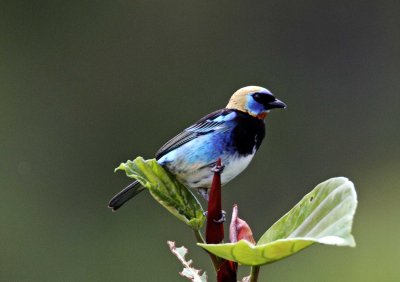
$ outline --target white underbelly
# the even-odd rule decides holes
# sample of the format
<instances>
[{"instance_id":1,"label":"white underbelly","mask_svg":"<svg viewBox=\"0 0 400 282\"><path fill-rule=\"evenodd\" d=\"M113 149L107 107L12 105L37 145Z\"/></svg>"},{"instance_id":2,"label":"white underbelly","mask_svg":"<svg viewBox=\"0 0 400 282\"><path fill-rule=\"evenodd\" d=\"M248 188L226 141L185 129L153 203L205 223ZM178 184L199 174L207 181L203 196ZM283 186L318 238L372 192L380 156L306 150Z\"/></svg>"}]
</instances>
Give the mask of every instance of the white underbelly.
<instances>
[{"instance_id":1,"label":"white underbelly","mask_svg":"<svg viewBox=\"0 0 400 282\"><path fill-rule=\"evenodd\" d=\"M255 153L244 157L237 154L229 157L224 160L222 157L222 162L224 166L224 169L221 175L221 182L223 186L230 181L238 175L248 166L252 159ZM179 180L191 188L210 188L211 186L213 176L213 172L211 171L211 167L207 167L194 171L190 173L185 173L185 175L176 175Z\"/></svg>"}]
</instances>

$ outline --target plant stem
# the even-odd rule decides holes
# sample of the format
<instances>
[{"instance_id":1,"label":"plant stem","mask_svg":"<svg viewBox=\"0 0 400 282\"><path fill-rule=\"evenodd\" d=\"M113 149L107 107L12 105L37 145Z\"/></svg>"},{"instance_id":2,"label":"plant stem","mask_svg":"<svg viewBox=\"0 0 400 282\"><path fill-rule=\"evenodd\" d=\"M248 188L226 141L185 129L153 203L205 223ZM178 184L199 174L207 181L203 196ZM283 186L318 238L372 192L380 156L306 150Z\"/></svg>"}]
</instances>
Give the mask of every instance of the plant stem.
<instances>
[{"instance_id":1,"label":"plant stem","mask_svg":"<svg viewBox=\"0 0 400 282\"><path fill-rule=\"evenodd\" d=\"M202 235L199 230L193 230L197 241L199 243L205 243L205 241Z\"/></svg>"},{"instance_id":2,"label":"plant stem","mask_svg":"<svg viewBox=\"0 0 400 282\"><path fill-rule=\"evenodd\" d=\"M251 269L250 278L249 282L257 282L260 268L260 266L252 266Z\"/></svg>"},{"instance_id":3,"label":"plant stem","mask_svg":"<svg viewBox=\"0 0 400 282\"><path fill-rule=\"evenodd\" d=\"M220 260L214 255L206 251L209 255L212 261L215 270L217 273L219 269L221 265L221 264ZM194 230L194 232L197 242L202 243L206 243L202 235L199 230Z\"/></svg>"}]
</instances>

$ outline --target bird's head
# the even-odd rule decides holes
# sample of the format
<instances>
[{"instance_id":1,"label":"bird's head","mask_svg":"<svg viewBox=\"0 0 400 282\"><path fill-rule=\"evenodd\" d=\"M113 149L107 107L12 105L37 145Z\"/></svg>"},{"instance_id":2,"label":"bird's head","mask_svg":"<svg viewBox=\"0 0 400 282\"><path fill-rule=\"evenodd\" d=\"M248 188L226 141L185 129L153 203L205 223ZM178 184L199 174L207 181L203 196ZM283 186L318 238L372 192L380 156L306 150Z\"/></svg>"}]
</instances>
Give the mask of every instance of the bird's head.
<instances>
[{"instance_id":1,"label":"bird's head","mask_svg":"<svg viewBox=\"0 0 400 282\"><path fill-rule=\"evenodd\" d=\"M260 119L264 119L267 115L271 109L278 108L285 108L286 104L279 100L275 98L271 92L265 88L257 86L248 86L240 89L235 92L232 96L226 108L238 110L247 113L252 116L256 117Z\"/></svg>"}]
</instances>

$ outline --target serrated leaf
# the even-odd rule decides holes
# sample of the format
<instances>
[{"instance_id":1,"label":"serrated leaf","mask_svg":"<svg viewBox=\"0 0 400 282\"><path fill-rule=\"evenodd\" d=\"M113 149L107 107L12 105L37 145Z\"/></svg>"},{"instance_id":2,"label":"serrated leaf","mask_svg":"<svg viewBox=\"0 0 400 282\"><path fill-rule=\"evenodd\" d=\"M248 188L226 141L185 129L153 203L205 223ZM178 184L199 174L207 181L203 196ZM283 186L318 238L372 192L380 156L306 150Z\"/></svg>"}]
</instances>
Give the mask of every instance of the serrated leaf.
<instances>
[{"instance_id":1,"label":"serrated leaf","mask_svg":"<svg viewBox=\"0 0 400 282\"><path fill-rule=\"evenodd\" d=\"M295 206L265 232L256 245L246 241L242 240L236 243L220 244L197 244L208 251L220 257L237 262L244 265L249 265L253 266L271 263L293 254L315 243L342 246L346 246L355 247L355 242L351 232L352 224L357 204L357 197L353 183L346 178L342 177L336 177L328 180L318 185Z\"/></svg>"},{"instance_id":2,"label":"serrated leaf","mask_svg":"<svg viewBox=\"0 0 400 282\"><path fill-rule=\"evenodd\" d=\"M141 185L148 189L155 200L159 203L175 216L184 222L192 228L196 230L200 229L205 220L203 209L197 199L188 188L187 188L177 180L161 166L157 162L155 159L145 160L141 157L137 157L135 160L122 163L115 170L121 170L125 171L126 175L139 181Z\"/></svg>"},{"instance_id":3,"label":"serrated leaf","mask_svg":"<svg viewBox=\"0 0 400 282\"><path fill-rule=\"evenodd\" d=\"M176 247L175 242L169 241L168 240L168 245L171 251L178 259L182 264L184 268L182 272L180 272L181 276L185 277L189 279L194 282L207 282L207 277L206 273L201 270L195 269L192 265L192 260L187 261L185 257L187 255L188 251L184 246L180 247Z\"/></svg>"}]
</instances>

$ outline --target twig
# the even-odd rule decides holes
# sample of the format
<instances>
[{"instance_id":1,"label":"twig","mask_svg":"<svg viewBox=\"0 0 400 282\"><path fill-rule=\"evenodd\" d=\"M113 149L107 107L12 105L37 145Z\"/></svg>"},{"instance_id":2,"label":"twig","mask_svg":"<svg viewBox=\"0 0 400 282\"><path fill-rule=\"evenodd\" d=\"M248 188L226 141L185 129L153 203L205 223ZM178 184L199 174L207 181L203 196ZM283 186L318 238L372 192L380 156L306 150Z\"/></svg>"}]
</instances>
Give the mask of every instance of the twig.
<instances>
[{"instance_id":1,"label":"twig","mask_svg":"<svg viewBox=\"0 0 400 282\"><path fill-rule=\"evenodd\" d=\"M252 266L251 269L250 278L249 282L257 282L260 268L260 266Z\"/></svg>"}]
</instances>

